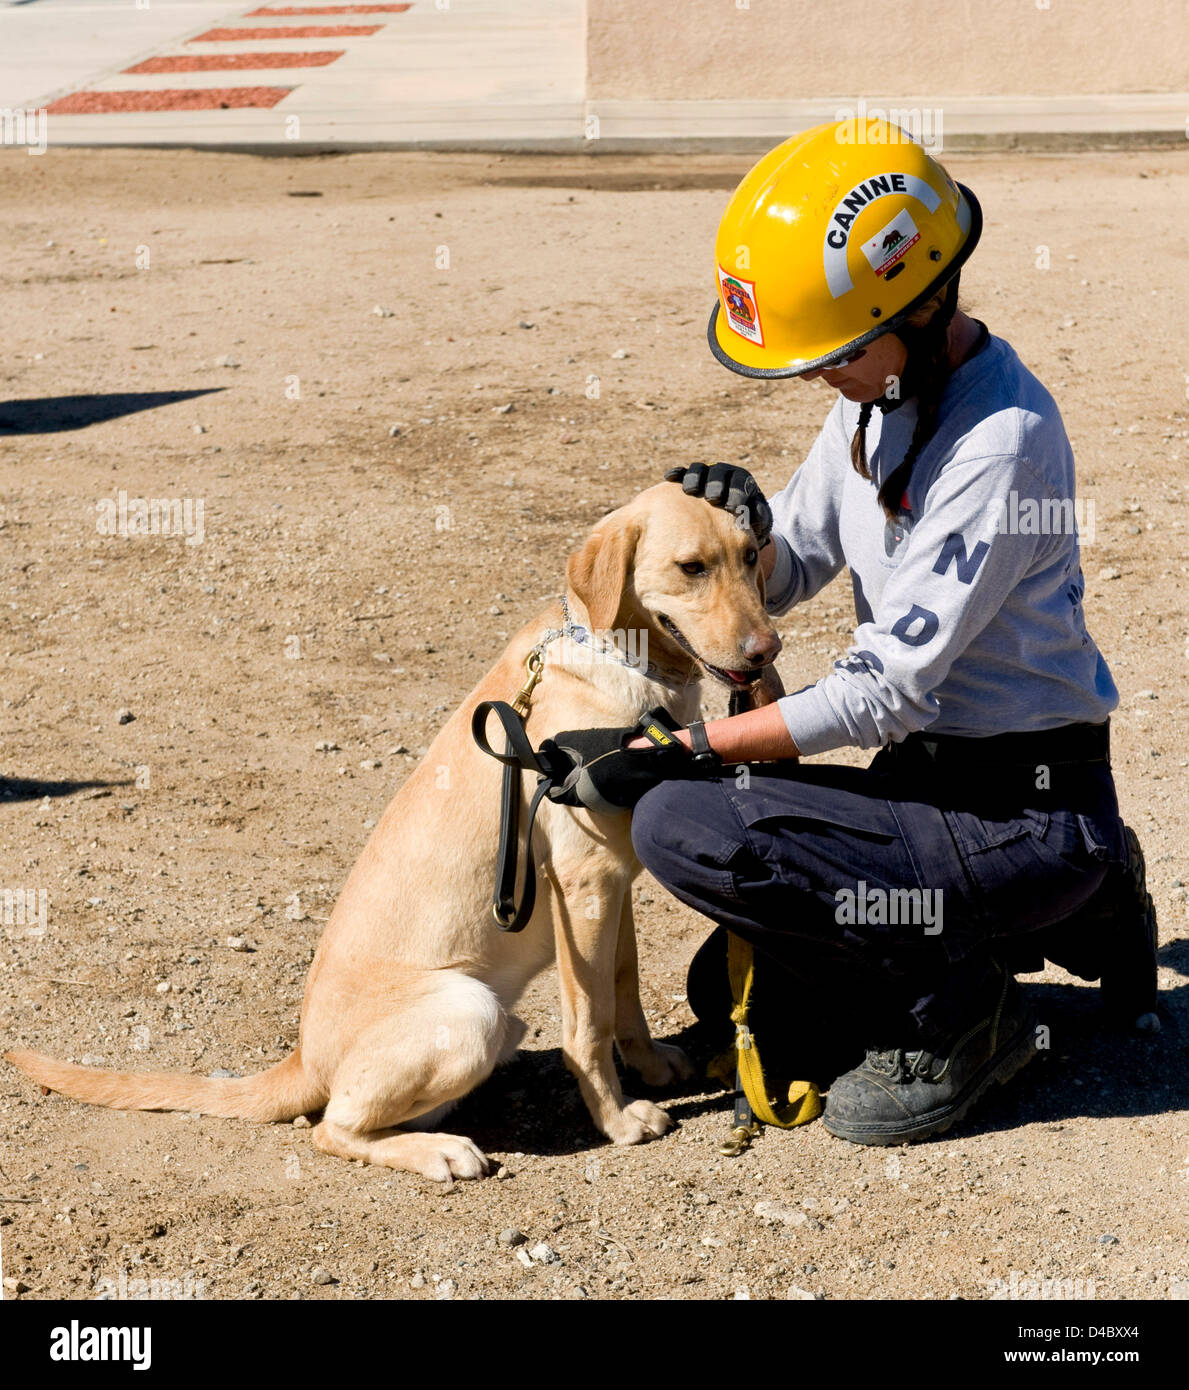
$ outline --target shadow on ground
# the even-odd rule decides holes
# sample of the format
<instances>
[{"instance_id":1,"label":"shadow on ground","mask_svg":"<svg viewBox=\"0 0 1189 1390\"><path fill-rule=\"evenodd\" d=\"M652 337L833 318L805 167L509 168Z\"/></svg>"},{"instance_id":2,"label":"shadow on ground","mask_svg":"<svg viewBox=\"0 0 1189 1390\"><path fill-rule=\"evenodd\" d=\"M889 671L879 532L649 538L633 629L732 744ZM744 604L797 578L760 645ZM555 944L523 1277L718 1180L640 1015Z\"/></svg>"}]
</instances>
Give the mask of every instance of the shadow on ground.
<instances>
[{"instance_id":1,"label":"shadow on ground","mask_svg":"<svg viewBox=\"0 0 1189 1390\"><path fill-rule=\"evenodd\" d=\"M96 788L110 788L133 785L135 779L130 778L113 781L94 780L78 781L50 781L0 777L0 802L40 800L45 797L61 797Z\"/></svg>"},{"instance_id":2,"label":"shadow on ground","mask_svg":"<svg viewBox=\"0 0 1189 1390\"><path fill-rule=\"evenodd\" d=\"M1189 1005L1189 983L1161 993L1162 1032L1155 1035L1137 1035L1106 1027L1099 1011L1097 989L1063 984L1024 984L1040 1021L1050 1029L1051 1046L1009 1086L994 1088L963 1124L929 1142L948 1142L956 1137L1014 1130L1029 1124L1057 1125L1072 1118L1144 1116L1189 1109L1189 1030L1185 1026ZM575 1154L607 1143L596 1131L558 1049L522 1052L468 1098L443 1122L442 1129L469 1135L484 1150L551 1156ZM730 1124L732 1095L706 1076L706 1065L719 1048L700 1025L662 1039L682 1047L696 1064L692 1079L660 1092L646 1090L630 1073L622 1073L626 1092L661 1101L676 1122L707 1114L720 1114L725 1128ZM1176 940L1160 949L1160 964L1189 977L1189 940Z\"/></svg>"},{"instance_id":3,"label":"shadow on ground","mask_svg":"<svg viewBox=\"0 0 1189 1390\"><path fill-rule=\"evenodd\" d=\"M27 435L53 433L82 429L92 425L225 390L213 387L192 390L47 397L0 402L0 435Z\"/></svg>"}]
</instances>

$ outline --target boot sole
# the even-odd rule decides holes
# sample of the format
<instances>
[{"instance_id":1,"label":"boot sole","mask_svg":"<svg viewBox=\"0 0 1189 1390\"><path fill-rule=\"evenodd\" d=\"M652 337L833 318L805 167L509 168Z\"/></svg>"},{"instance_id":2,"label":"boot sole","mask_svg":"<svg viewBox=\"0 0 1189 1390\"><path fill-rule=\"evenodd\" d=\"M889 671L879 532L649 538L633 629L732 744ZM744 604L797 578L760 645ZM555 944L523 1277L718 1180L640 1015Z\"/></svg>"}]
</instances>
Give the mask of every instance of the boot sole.
<instances>
[{"instance_id":1,"label":"boot sole","mask_svg":"<svg viewBox=\"0 0 1189 1390\"><path fill-rule=\"evenodd\" d=\"M1035 1057L1035 1019L1030 1019L1005 1047L987 1061L956 1100L943 1107L904 1123L886 1122L869 1126L850 1126L832 1121L827 1109L822 1122L829 1133L849 1142L871 1146L883 1146L912 1142L945 1132L962 1119L994 1083L1005 1084Z\"/></svg>"}]
</instances>

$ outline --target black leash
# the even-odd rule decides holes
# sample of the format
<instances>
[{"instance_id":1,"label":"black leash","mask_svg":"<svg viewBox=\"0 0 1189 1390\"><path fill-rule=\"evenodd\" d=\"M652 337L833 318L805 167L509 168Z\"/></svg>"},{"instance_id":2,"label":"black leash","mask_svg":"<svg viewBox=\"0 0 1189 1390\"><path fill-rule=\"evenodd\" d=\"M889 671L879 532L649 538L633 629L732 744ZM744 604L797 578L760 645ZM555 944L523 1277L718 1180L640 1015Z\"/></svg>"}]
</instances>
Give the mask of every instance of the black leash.
<instances>
[{"instance_id":1,"label":"black leash","mask_svg":"<svg viewBox=\"0 0 1189 1390\"><path fill-rule=\"evenodd\" d=\"M549 768L542 763L527 737L521 716L513 706L501 701L484 701L477 706L472 719L472 736L480 749L503 764L500 829L495 887L492 902L492 916L500 930L519 933L531 918L536 897L536 876L532 845L532 833L539 805L555 785ZM525 871L519 903L516 896L520 834L520 788L522 771L536 772L539 780L528 806L524 853ZM502 753L491 746L486 735L487 719L493 712L502 724L506 738L506 750Z\"/></svg>"},{"instance_id":2,"label":"black leash","mask_svg":"<svg viewBox=\"0 0 1189 1390\"><path fill-rule=\"evenodd\" d=\"M501 931L520 932L531 918L536 899L536 874L532 846L532 834L540 804L558 786L555 773L534 750L526 734L523 720L542 665L529 662L529 681L512 704L501 701L483 701L475 708L470 729L477 747L503 765L500 826L495 885L492 900L492 916ZM521 835L520 818L521 773L534 772L539 780L528 805L524 834L524 873L519 900L516 892ZM497 751L487 739L487 722L492 713L500 720L506 738L505 752ZM729 711L733 715L753 707L751 689L740 689L731 693Z\"/></svg>"},{"instance_id":3,"label":"black leash","mask_svg":"<svg viewBox=\"0 0 1189 1390\"><path fill-rule=\"evenodd\" d=\"M751 1141L761 1131L746 1093L738 1067L736 1067L733 1112L733 1125L730 1136L719 1148L719 1152L728 1157L735 1157L746 1151ZM728 714L733 716L755 708L753 687L748 687L732 690L729 697Z\"/></svg>"}]
</instances>

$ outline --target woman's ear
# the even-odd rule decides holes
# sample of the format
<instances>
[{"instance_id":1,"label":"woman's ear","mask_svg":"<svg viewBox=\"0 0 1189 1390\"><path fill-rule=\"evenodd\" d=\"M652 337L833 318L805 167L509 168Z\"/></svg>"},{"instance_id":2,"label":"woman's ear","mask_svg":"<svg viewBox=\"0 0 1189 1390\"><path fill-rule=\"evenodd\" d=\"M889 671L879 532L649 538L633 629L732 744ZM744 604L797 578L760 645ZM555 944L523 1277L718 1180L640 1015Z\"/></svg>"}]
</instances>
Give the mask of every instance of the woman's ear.
<instances>
[{"instance_id":1,"label":"woman's ear","mask_svg":"<svg viewBox=\"0 0 1189 1390\"><path fill-rule=\"evenodd\" d=\"M580 549L571 555L567 564L567 580L572 591L586 608L592 628L599 630L614 630L633 565L640 532L640 524L622 522L597 528Z\"/></svg>"}]
</instances>

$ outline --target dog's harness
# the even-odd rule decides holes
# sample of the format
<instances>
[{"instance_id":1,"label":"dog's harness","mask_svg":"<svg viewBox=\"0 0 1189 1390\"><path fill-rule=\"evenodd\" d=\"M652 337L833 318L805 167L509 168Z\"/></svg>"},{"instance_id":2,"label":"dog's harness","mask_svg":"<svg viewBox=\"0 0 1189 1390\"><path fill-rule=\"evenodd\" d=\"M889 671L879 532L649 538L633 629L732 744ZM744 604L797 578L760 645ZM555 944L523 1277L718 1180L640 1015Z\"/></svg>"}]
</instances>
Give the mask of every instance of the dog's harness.
<instances>
[{"instance_id":1,"label":"dog's harness","mask_svg":"<svg viewBox=\"0 0 1189 1390\"><path fill-rule=\"evenodd\" d=\"M614 660L659 681L664 680L651 662L643 666L625 657L613 644L600 643L589 629L573 620L565 594L561 595L563 623L560 628L549 628L526 657L526 679L511 703L485 700L475 708L470 729L476 745L503 765L499 843L491 914L501 931L518 932L529 922L535 905L536 877L531 838L541 800L567 792L579 769L566 769L567 779L559 780L559 769L550 766L531 745L524 729L534 690L543 676L547 648L563 636L590 650L594 658ZM538 783L529 801L524 832L524 875L519 901L516 894L520 840L520 775L525 771L537 774ZM502 754L490 745L486 731L489 715L495 714L504 729L506 745Z\"/></svg>"}]
</instances>

